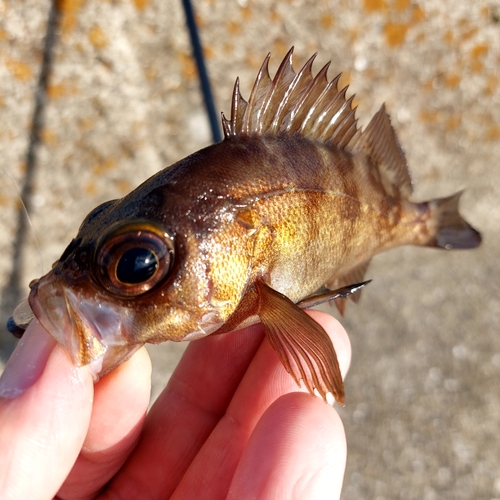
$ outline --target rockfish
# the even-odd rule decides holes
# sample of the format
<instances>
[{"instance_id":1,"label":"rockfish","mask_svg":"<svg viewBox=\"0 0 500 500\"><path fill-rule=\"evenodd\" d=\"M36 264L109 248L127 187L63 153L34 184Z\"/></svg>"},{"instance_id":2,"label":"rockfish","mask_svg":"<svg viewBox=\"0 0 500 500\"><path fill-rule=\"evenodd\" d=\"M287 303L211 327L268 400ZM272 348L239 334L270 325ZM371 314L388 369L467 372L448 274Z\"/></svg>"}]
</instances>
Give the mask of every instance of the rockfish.
<instances>
[{"instance_id":1,"label":"rockfish","mask_svg":"<svg viewBox=\"0 0 500 500\"><path fill-rule=\"evenodd\" d=\"M459 216L459 194L422 203L409 202L412 191L406 160L383 105L363 131L358 126L351 100L337 85L340 75L330 82L327 77L328 64L314 76L312 72L313 56L297 74L292 67L292 50L286 55L273 80L268 73L269 54L258 74L248 102L240 95L238 79L234 88L230 118L222 117L224 140L195 153L154 175L125 197L101 204L87 216L75 237L48 274L30 284L29 306L42 325L65 347L76 366L92 363L101 377L131 356L144 343L192 340L237 329L259 321L284 366L299 385L301 379L309 391L328 400L344 401L343 384L334 348L325 331L304 312L303 308L334 298L342 313L346 297L364 285L363 278L372 255L405 244L462 249L478 247L481 235ZM26 322L15 319L27 313L23 305L10 324Z\"/></svg>"}]
</instances>

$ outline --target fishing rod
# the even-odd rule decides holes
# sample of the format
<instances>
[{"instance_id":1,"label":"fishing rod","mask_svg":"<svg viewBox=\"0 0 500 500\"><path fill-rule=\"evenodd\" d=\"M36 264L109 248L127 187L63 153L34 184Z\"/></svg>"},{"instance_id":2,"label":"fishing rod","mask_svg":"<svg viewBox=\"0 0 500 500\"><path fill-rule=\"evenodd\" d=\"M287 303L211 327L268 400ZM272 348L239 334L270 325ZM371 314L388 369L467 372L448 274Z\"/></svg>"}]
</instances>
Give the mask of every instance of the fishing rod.
<instances>
[{"instance_id":1,"label":"fishing rod","mask_svg":"<svg viewBox=\"0 0 500 500\"><path fill-rule=\"evenodd\" d=\"M210 82L207 70L202 46L195 18L194 11L191 0L182 0L188 29L190 37L193 55L195 60L199 77L201 89L214 143L222 141L222 135L220 127L220 120L215 108Z\"/></svg>"}]
</instances>

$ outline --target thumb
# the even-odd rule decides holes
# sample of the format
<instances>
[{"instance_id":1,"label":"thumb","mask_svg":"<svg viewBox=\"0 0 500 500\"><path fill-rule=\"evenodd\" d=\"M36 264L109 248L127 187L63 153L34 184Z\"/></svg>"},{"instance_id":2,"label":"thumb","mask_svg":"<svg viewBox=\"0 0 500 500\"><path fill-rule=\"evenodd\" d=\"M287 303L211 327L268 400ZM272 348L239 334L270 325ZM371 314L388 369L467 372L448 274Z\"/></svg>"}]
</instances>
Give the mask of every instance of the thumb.
<instances>
[{"instance_id":1,"label":"thumb","mask_svg":"<svg viewBox=\"0 0 500 500\"><path fill-rule=\"evenodd\" d=\"M32 322L9 360L0 380L0 490L4 499L31 498L50 499L54 497L69 472L79 453L89 425L93 399L93 382L91 374L84 369L74 367L67 354L45 331L36 320Z\"/></svg>"}]
</instances>

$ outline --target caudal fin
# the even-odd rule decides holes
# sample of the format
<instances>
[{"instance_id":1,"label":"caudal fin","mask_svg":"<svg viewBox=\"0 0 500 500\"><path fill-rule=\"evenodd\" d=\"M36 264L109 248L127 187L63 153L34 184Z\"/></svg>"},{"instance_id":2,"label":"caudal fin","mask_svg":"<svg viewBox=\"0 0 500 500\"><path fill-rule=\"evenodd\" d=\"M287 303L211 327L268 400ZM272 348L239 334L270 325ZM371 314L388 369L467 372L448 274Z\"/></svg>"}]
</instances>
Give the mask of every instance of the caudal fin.
<instances>
[{"instance_id":1,"label":"caudal fin","mask_svg":"<svg viewBox=\"0 0 500 500\"><path fill-rule=\"evenodd\" d=\"M430 246L435 246L447 249L470 249L478 247L481 242L481 236L479 232L472 227L460 216L458 208L461 191L451 196L445 198L433 200L429 202L429 207L431 214L431 218L435 228L433 232L434 236L428 244Z\"/></svg>"}]
</instances>

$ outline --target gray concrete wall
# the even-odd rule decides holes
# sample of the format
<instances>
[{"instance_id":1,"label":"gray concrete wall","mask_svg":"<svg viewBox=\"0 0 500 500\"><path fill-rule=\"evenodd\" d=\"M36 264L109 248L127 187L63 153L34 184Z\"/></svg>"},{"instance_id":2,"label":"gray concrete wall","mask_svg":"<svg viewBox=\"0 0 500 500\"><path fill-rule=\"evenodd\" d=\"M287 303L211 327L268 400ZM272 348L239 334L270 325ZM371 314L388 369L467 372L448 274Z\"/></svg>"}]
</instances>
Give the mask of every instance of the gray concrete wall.
<instances>
[{"instance_id":1,"label":"gray concrete wall","mask_svg":"<svg viewBox=\"0 0 500 500\"><path fill-rule=\"evenodd\" d=\"M343 321L353 340L353 362L347 382L347 407L341 410L348 434L349 456L343 499L500 499L500 443L500 312L498 259L500 252L500 6L499 1L405 0L345 0L233 1L198 0L195 4L218 109L229 112L231 91L236 76L240 76L245 97L266 52L272 52L272 71L290 46L295 44L297 69L313 52L319 52L316 70L331 58L330 77L343 70L343 82L352 84L362 124L385 102L408 158L415 185L415 199L442 196L467 187L462 202L462 212L484 235L484 245L477 252L449 252L405 247L376 258L368 273L373 280L358 306L350 306ZM156 171L211 142L179 1L167 0L62 0L60 18L52 20L48 30L53 48L47 79L47 100L35 106L52 6L48 0L0 0L0 257L1 323L5 322L15 302L27 294L27 283L48 269L74 235L84 215L103 200L119 197ZM165 382L179 354L179 345L166 345L152 350L155 363L155 395ZM28 178L30 195L27 200L33 228L19 226L20 199L16 189L21 190ZM14 342L2 331L0 341L5 359ZM34 133L41 138L38 144L29 137Z\"/></svg>"}]
</instances>

